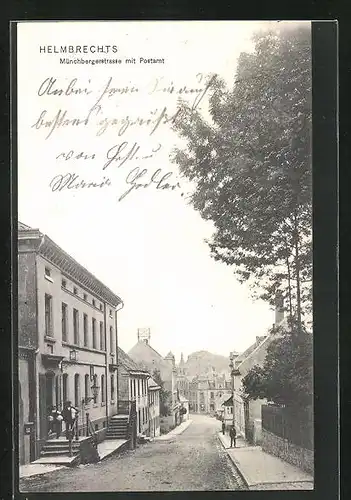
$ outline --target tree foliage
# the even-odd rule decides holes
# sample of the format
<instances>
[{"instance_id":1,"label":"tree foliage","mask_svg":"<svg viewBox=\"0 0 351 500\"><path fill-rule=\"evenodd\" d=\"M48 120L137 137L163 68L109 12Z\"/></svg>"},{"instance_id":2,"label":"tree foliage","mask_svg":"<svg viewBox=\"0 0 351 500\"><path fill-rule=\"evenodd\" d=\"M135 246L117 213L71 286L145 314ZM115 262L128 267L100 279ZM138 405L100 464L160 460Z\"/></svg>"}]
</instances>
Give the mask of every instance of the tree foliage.
<instances>
[{"instance_id":1,"label":"tree foliage","mask_svg":"<svg viewBox=\"0 0 351 500\"><path fill-rule=\"evenodd\" d=\"M244 394L251 399L266 399L280 405L304 407L312 405L313 385L313 376L312 372L313 360L313 344L311 335L303 328L299 331L296 326L290 331L281 331L272 341L267 349L267 354L263 366L254 366L242 380Z\"/></svg>"},{"instance_id":2,"label":"tree foliage","mask_svg":"<svg viewBox=\"0 0 351 500\"><path fill-rule=\"evenodd\" d=\"M152 377L155 382L161 387L160 394L160 416L162 417L170 415L170 409L169 405L171 393L167 390L164 387L164 382L161 377L160 371L156 369L153 372Z\"/></svg>"},{"instance_id":3,"label":"tree foliage","mask_svg":"<svg viewBox=\"0 0 351 500\"><path fill-rule=\"evenodd\" d=\"M175 123L174 128L187 144L185 148L175 150L173 160L178 163L181 173L196 186L189 200L204 219L213 221L216 230L208 242L212 257L231 266L241 282L248 281L257 296L273 304L277 288L283 293L291 319L295 317L300 328L303 315L311 306L312 249L311 242L311 45L309 28L299 27L288 31L259 33L254 38L255 50L251 53L242 53L239 57L233 89L228 89L220 78L214 79L209 105L210 121L206 120L198 109L194 111L183 102L181 106L189 112L182 114L182 120Z\"/></svg>"}]
</instances>

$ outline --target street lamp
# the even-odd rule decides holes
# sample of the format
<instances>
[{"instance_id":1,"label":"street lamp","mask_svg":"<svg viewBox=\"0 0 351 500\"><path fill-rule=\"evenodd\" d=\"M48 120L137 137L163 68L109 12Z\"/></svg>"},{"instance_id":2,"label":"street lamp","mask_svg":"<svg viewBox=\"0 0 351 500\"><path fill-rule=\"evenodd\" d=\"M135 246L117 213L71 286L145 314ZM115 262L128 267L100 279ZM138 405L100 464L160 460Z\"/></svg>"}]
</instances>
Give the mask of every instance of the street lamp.
<instances>
[{"instance_id":1,"label":"street lamp","mask_svg":"<svg viewBox=\"0 0 351 500\"><path fill-rule=\"evenodd\" d=\"M230 352L230 362L229 366L231 371L232 391L233 412L232 419L232 424L235 429L235 376L239 375L240 374L239 370L235 368L234 360L236 356L235 357L234 352Z\"/></svg>"}]
</instances>

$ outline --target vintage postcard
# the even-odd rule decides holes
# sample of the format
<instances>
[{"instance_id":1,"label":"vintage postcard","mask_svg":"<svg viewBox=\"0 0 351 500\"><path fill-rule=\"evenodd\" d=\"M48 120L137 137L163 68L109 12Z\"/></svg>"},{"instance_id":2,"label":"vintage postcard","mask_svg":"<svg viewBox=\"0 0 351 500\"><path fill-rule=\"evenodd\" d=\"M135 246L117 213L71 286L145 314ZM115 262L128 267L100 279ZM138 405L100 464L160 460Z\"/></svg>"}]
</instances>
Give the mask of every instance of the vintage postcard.
<instances>
[{"instance_id":1,"label":"vintage postcard","mask_svg":"<svg viewBox=\"0 0 351 500\"><path fill-rule=\"evenodd\" d=\"M18 453L19 486L21 493L58 492L309 490L314 489L312 259L312 69L311 22L157 21L100 21L17 22L18 240Z\"/></svg>"}]
</instances>

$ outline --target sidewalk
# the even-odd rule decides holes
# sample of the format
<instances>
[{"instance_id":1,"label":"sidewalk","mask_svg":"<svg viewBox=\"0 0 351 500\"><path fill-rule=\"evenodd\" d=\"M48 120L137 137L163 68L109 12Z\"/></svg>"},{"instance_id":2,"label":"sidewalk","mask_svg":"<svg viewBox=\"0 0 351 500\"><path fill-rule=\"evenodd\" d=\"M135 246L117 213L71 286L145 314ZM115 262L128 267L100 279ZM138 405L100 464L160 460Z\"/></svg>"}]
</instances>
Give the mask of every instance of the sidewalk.
<instances>
[{"instance_id":1,"label":"sidewalk","mask_svg":"<svg viewBox=\"0 0 351 500\"><path fill-rule=\"evenodd\" d=\"M182 433L191 425L192 421L193 420L189 419L185 421L168 433L157 437L153 438L153 441L168 441L175 438L178 435Z\"/></svg>"},{"instance_id":2,"label":"sidewalk","mask_svg":"<svg viewBox=\"0 0 351 500\"><path fill-rule=\"evenodd\" d=\"M218 435L219 439L250 490L313 490L313 477L295 466L263 451L260 446L248 446L243 438L237 437L237 448L230 448L230 436L219 433Z\"/></svg>"},{"instance_id":3,"label":"sidewalk","mask_svg":"<svg viewBox=\"0 0 351 500\"><path fill-rule=\"evenodd\" d=\"M30 477L44 474L52 472L61 469L65 467L64 465L40 464L34 463L28 463L30 464L21 465L19 468L19 477L22 478Z\"/></svg>"},{"instance_id":4,"label":"sidewalk","mask_svg":"<svg viewBox=\"0 0 351 500\"><path fill-rule=\"evenodd\" d=\"M98 442L97 448L100 459L100 461L111 455L119 450L120 451L121 451L126 443L128 443L128 440L118 439L107 439L103 441L99 443Z\"/></svg>"}]
</instances>

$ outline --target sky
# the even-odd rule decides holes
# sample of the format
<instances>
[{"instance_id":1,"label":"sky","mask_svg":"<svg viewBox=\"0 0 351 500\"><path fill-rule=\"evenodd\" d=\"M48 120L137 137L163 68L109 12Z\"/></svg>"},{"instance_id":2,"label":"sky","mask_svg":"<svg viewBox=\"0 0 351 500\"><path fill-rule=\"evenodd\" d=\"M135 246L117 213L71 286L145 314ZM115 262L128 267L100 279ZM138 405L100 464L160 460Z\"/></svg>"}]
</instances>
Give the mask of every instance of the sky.
<instances>
[{"instance_id":1,"label":"sky","mask_svg":"<svg viewBox=\"0 0 351 500\"><path fill-rule=\"evenodd\" d=\"M129 120L149 117L151 112L158 114L166 106L169 113L176 110L176 93L152 91L168 87L183 88L200 88L209 73L218 73L231 86L233 82L237 58L242 51L252 50L251 34L268 23L240 22L135 22L71 23L67 22L37 23L21 23L18 32L18 215L20 221L45 233L123 299L124 306L119 315L119 344L126 352L137 342L137 328L151 328L151 345L164 356L171 350L178 360L182 351L185 357L195 351L204 350L227 356L231 350L242 352L260 335L264 334L274 321L274 313L266 303L252 300L250 290L237 281L232 268L211 259L205 239L213 233L212 223L203 220L180 193L188 193L191 186L181 179L176 164L170 163L169 155L174 147L181 144L168 125L160 125L154 134L148 126L130 126L122 133L119 125L110 125L102 132L101 120L129 116ZM66 55L40 52L38 47L63 45L116 45L118 52L105 54L98 57L120 58L121 64L60 64L60 57L95 59L96 54ZM152 186L135 190L119 201L120 196L127 190L126 177L135 168L147 168L146 178L159 168L182 186L173 191L156 189ZM104 176L110 179L111 185L100 188L52 191L53 177L72 172L87 181L101 182ZM52 126L39 125L44 121L52 121L59 111L66 112L65 119L84 118L98 100L110 77L112 92L104 94L87 125L58 126L48 135ZM140 147L139 154L152 158L127 160L123 165L113 162L103 170L109 150L115 151L124 141L127 152L136 142ZM75 88L88 89L87 93L64 93L71 81L76 78ZM68 151L85 152L87 159L66 159ZM165 59L164 64L139 63L139 57ZM206 95L199 108L206 114ZM136 64L125 64L125 58L136 58ZM48 88L49 77L55 82ZM134 85L138 92L129 92Z\"/></svg>"}]
</instances>

